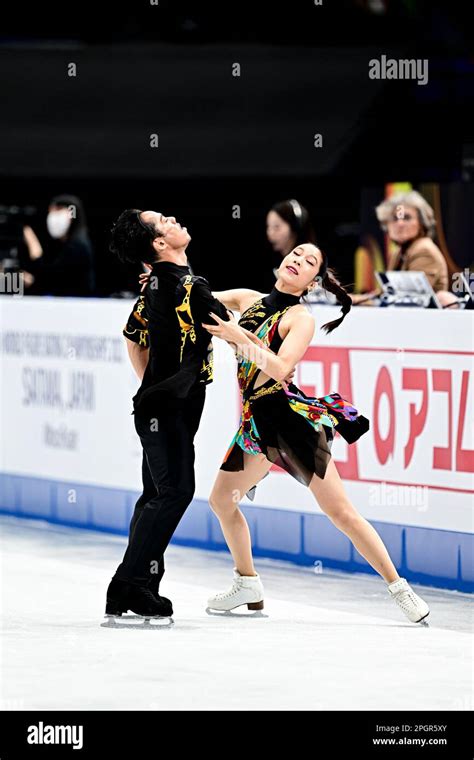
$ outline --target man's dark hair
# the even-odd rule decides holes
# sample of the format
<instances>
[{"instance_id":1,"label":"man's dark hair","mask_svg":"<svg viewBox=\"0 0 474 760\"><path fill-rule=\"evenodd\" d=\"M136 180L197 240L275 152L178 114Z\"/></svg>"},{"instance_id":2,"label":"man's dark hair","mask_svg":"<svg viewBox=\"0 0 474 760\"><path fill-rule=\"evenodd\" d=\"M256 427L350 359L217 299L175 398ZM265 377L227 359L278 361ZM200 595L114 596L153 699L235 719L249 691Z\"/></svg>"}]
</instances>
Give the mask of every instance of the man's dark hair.
<instances>
[{"instance_id":1,"label":"man's dark hair","mask_svg":"<svg viewBox=\"0 0 474 760\"><path fill-rule=\"evenodd\" d=\"M154 238L163 236L161 232L155 228L153 224L144 222L140 217L141 211L137 209L127 209L121 213L111 229L111 236L109 246L109 250L123 262L134 263L144 262L152 264L157 260L157 254L152 245Z\"/></svg>"}]
</instances>

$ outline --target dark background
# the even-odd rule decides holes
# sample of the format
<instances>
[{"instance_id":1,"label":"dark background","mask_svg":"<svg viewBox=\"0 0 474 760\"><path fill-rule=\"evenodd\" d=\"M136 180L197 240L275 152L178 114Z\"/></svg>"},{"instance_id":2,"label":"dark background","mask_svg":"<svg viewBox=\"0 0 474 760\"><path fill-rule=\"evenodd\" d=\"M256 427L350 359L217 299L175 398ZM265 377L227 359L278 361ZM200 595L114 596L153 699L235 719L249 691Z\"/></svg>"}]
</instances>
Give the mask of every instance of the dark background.
<instances>
[{"instance_id":1,"label":"dark background","mask_svg":"<svg viewBox=\"0 0 474 760\"><path fill-rule=\"evenodd\" d=\"M159 0L158 7L142 1L126 5L48 4L48 9L23 4L3 19L0 43L2 110L0 129L0 205L34 206L36 212L29 221L48 250L44 221L49 199L57 193L75 193L84 201L96 259L98 295L136 288L136 270L118 265L107 251L108 229L122 209L131 206L174 214L193 234L188 256L195 272L208 276L214 288L243 286L267 289L273 281L271 269L279 260L265 241L265 214L274 202L293 196L310 210L319 244L325 248L345 283L353 282L353 254L362 233L374 225L373 204L383 198L385 182L399 181L440 183L445 230L451 254L460 267L472 263L473 225L471 216L474 131L471 114L474 64L469 38L469 8L460 4L417 0L379 3L345 0L315 6L313 0L283 3L199 3ZM377 81L368 78L368 61L383 54L395 58L429 58L429 83L422 87L411 81ZM314 133L322 133L324 148L313 148ZM150 133L159 135L159 148L149 148ZM241 77L232 77L232 63L241 65ZM77 65L77 77L66 74L71 61ZM231 218L234 205L240 205L240 219Z\"/></svg>"}]
</instances>

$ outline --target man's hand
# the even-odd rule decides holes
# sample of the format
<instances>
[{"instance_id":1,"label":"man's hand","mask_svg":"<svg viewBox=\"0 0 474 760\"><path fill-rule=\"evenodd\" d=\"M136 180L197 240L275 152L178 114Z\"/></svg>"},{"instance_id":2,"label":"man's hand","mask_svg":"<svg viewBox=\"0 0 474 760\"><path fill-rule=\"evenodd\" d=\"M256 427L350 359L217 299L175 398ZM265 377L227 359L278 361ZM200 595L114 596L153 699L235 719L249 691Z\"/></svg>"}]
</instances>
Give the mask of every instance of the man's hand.
<instances>
[{"instance_id":1,"label":"man's hand","mask_svg":"<svg viewBox=\"0 0 474 760\"><path fill-rule=\"evenodd\" d=\"M146 272L142 272L139 276L139 284L141 285L140 292L144 291L148 282L150 278L150 275L152 268L151 266L145 263L144 264L145 268L146 267L148 271Z\"/></svg>"}]
</instances>

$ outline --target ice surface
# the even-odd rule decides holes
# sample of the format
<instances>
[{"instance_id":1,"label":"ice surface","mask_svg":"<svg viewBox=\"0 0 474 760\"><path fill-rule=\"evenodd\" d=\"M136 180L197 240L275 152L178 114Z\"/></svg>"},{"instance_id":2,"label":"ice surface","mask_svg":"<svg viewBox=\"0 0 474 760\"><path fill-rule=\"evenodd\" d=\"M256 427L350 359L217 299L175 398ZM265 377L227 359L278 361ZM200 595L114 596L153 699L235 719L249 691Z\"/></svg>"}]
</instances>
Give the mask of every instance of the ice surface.
<instances>
[{"instance_id":1,"label":"ice surface","mask_svg":"<svg viewBox=\"0 0 474 760\"><path fill-rule=\"evenodd\" d=\"M328 570L315 574L312 569L266 560L256 560L266 589L264 616L214 617L205 613L207 596L230 586L232 571L231 555L173 546L166 552L167 569L160 591L173 600L175 625L164 630L114 630L102 628L106 587L124 551L125 538L49 525L44 522L5 517L0 518L3 628L1 660L3 690L0 705L4 710L50 709L211 710L239 709L366 710L472 710L472 604L470 595L415 586L431 606L429 629L409 623L387 594L385 582L375 576L351 575Z\"/></svg>"}]
</instances>

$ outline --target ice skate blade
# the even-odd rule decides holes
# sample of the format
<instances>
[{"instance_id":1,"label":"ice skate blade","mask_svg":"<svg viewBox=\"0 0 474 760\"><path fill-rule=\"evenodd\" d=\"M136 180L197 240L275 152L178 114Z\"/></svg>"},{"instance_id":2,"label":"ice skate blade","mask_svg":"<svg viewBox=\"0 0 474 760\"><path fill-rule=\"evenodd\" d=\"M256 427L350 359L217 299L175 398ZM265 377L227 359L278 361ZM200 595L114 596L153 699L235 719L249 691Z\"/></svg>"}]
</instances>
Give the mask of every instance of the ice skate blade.
<instances>
[{"instance_id":1,"label":"ice skate blade","mask_svg":"<svg viewBox=\"0 0 474 760\"><path fill-rule=\"evenodd\" d=\"M216 610L212 608L208 607L205 610L208 615L213 616L227 617L252 618L268 618L269 616L260 610L245 612L241 612L237 611L239 607L234 608L231 610ZM247 605L240 605L241 608Z\"/></svg>"},{"instance_id":2,"label":"ice skate blade","mask_svg":"<svg viewBox=\"0 0 474 760\"><path fill-rule=\"evenodd\" d=\"M111 628L132 629L165 630L171 628L174 624L174 619L170 616L142 616L133 614L115 615L105 614L106 622L100 623L101 627Z\"/></svg>"}]
</instances>

